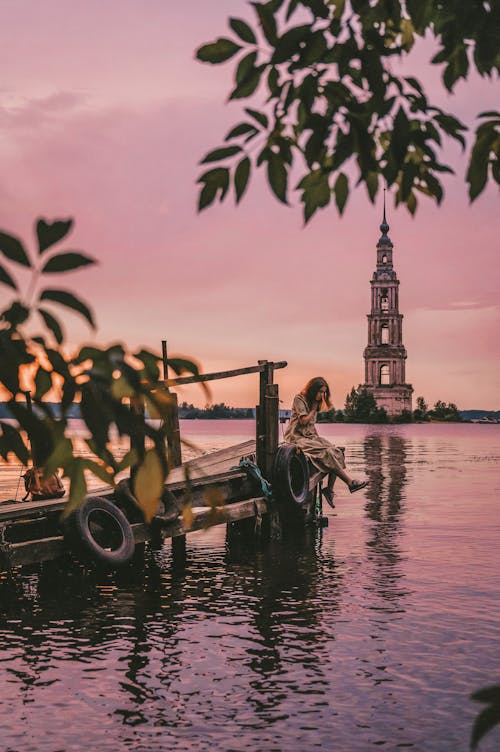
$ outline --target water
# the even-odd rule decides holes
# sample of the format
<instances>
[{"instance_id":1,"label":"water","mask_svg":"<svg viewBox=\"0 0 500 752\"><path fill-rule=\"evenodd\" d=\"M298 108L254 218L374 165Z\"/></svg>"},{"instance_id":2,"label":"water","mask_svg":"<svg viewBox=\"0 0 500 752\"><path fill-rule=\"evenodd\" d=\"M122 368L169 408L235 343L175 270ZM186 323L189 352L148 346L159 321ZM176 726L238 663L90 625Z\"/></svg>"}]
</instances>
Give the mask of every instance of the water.
<instances>
[{"instance_id":1,"label":"water","mask_svg":"<svg viewBox=\"0 0 500 752\"><path fill-rule=\"evenodd\" d=\"M499 626L500 426L432 424L405 427L321 425L318 430L347 448L348 464L357 475L367 472L368 489L351 496L339 483L337 510L326 510L330 527L269 545L266 549L227 549L223 527L189 536L186 569L172 568L170 545L146 553L144 566L125 576L95 577L53 565L18 574L0 586L0 699L3 749L13 752L76 752L80 750L162 752L173 750L258 752L328 750L355 752L371 749L467 752L473 719L481 707L468 698L479 687L500 682ZM251 438L254 424L245 421L184 422L182 434L211 449ZM500 747L499 727L486 736L479 750L490 752Z\"/></svg>"}]
</instances>

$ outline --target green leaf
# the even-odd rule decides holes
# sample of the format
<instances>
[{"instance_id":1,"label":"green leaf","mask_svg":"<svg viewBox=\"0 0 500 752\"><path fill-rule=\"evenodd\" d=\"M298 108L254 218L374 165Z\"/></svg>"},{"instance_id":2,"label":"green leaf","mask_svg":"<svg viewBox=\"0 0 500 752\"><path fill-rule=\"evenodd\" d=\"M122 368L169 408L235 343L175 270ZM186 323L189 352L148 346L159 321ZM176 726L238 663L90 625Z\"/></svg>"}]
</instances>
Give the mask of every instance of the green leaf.
<instances>
[{"instance_id":1,"label":"green leaf","mask_svg":"<svg viewBox=\"0 0 500 752\"><path fill-rule=\"evenodd\" d=\"M474 723L471 735L471 749L475 750L480 740L493 728L500 723L500 703L496 702L482 710L476 718Z\"/></svg>"},{"instance_id":2,"label":"green leaf","mask_svg":"<svg viewBox=\"0 0 500 752\"><path fill-rule=\"evenodd\" d=\"M283 203L287 204L287 172L282 158L278 155L271 151L269 151L268 168L267 173L270 186L277 198Z\"/></svg>"},{"instance_id":3,"label":"green leaf","mask_svg":"<svg viewBox=\"0 0 500 752\"><path fill-rule=\"evenodd\" d=\"M255 110L249 108L245 108L245 111L265 128L269 127L268 126L268 118L265 114Z\"/></svg>"},{"instance_id":4,"label":"green leaf","mask_svg":"<svg viewBox=\"0 0 500 752\"><path fill-rule=\"evenodd\" d=\"M78 507L85 496L87 491L85 476L84 471L87 462L82 458L73 458L69 468L70 490L68 503L65 505L63 513L63 519L69 515Z\"/></svg>"},{"instance_id":5,"label":"green leaf","mask_svg":"<svg viewBox=\"0 0 500 752\"><path fill-rule=\"evenodd\" d=\"M96 328L92 313L88 307L84 303L71 293L67 291L55 289L46 289L41 292L40 299L54 302L67 307L79 313L89 322L90 326L94 329Z\"/></svg>"},{"instance_id":6,"label":"green leaf","mask_svg":"<svg viewBox=\"0 0 500 752\"><path fill-rule=\"evenodd\" d=\"M225 138L225 141L250 133L254 134L258 133L258 129L252 124L248 123L240 123L229 131Z\"/></svg>"},{"instance_id":7,"label":"green leaf","mask_svg":"<svg viewBox=\"0 0 500 752\"><path fill-rule=\"evenodd\" d=\"M59 241L67 235L71 229L73 224L73 220L58 220L52 223L48 223L43 219L39 219L36 225L36 230L39 247L39 254L41 254L47 249Z\"/></svg>"},{"instance_id":8,"label":"green leaf","mask_svg":"<svg viewBox=\"0 0 500 752\"><path fill-rule=\"evenodd\" d=\"M251 163L249 158L245 157L237 165L234 176L234 180L236 195L236 202L239 203L247 187L251 168Z\"/></svg>"},{"instance_id":9,"label":"green leaf","mask_svg":"<svg viewBox=\"0 0 500 752\"><path fill-rule=\"evenodd\" d=\"M370 200L373 204L378 191L378 172L370 172L366 174L365 180Z\"/></svg>"},{"instance_id":10,"label":"green leaf","mask_svg":"<svg viewBox=\"0 0 500 752\"><path fill-rule=\"evenodd\" d=\"M448 64L445 69L443 75L443 81L448 91L452 91L454 85L459 78L466 78L469 66L466 45L463 42L454 49L452 54L448 58Z\"/></svg>"},{"instance_id":11,"label":"green leaf","mask_svg":"<svg viewBox=\"0 0 500 752\"><path fill-rule=\"evenodd\" d=\"M255 70L255 64L257 57L257 52L252 52L242 58L239 63L236 70L236 84L239 85L245 82L252 74Z\"/></svg>"},{"instance_id":12,"label":"green leaf","mask_svg":"<svg viewBox=\"0 0 500 752\"><path fill-rule=\"evenodd\" d=\"M277 68L273 66L270 70L268 75L267 82L271 98L275 98L279 97L280 91L279 81L280 77Z\"/></svg>"},{"instance_id":13,"label":"green leaf","mask_svg":"<svg viewBox=\"0 0 500 752\"><path fill-rule=\"evenodd\" d=\"M305 46L301 58L301 63L305 65L310 65L321 61L327 50L327 43L324 35L322 31L316 31L305 40Z\"/></svg>"},{"instance_id":14,"label":"green leaf","mask_svg":"<svg viewBox=\"0 0 500 752\"><path fill-rule=\"evenodd\" d=\"M35 379L35 386L36 388L35 399L41 400L44 395L52 388L52 381L51 374L43 368L39 367L36 374Z\"/></svg>"},{"instance_id":15,"label":"green leaf","mask_svg":"<svg viewBox=\"0 0 500 752\"><path fill-rule=\"evenodd\" d=\"M150 381L157 382L160 377L160 373L158 364L159 358L157 355L147 350L142 349L138 352L134 353L134 357L141 361L143 363L145 374Z\"/></svg>"},{"instance_id":16,"label":"green leaf","mask_svg":"<svg viewBox=\"0 0 500 752\"><path fill-rule=\"evenodd\" d=\"M198 211L201 212L205 208L213 203L216 197L218 189L217 185L213 183L206 183L200 192L198 203Z\"/></svg>"},{"instance_id":17,"label":"green leaf","mask_svg":"<svg viewBox=\"0 0 500 752\"><path fill-rule=\"evenodd\" d=\"M11 276L4 267L0 265L0 282L8 286L17 291L18 288L15 282Z\"/></svg>"},{"instance_id":18,"label":"green leaf","mask_svg":"<svg viewBox=\"0 0 500 752\"><path fill-rule=\"evenodd\" d=\"M29 309L18 301L14 301L10 307L1 313L0 318L8 322L14 329L23 323L28 319L30 313Z\"/></svg>"},{"instance_id":19,"label":"green leaf","mask_svg":"<svg viewBox=\"0 0 500 752\"><path fill-rule=\"evenodd\" d=\"M500 685L492 685L478 690L471 695L471 699L477 702L496 704L500 705Z\"/></svg>"},{"instance_id":20,"label":"green leaf","mask_svg":"<svg viewBox=\"0 0 500 752\"><path fill-rule=\"evenodd\" d=\"M334 5L335 5L334 16L335 19L340 19L344 11L345 7L345 1L347 0L335 0Z\"/></svg>"},{"instance_id":21,"label":"green leaf","mask_svg":"<svg viewBox=\"0 0 500 752\"><path fill-rule=\"evenodd\" d=\"M300 182L298 186L303 192L301 199L304 204L304 218L306 224L318 208L329 205L331 193L327 174L318 169L306 175Z\"/></svg>"},{"instance_id":22,"label":"green leaf","mask_svg":"<svg viewBox=\"0 0 500 752\"><path fill-rule=\"evenodd\" d=\"M471 156L466 178L469 185L469 197L472 202L482 192L486 184L488 175L488 167L491 148L497 136L493 127L487 130L483 130L480 136L478 136L471 153Z\"/></svg>"},{"instance_id":23,"label":"green leaf","mask_svg":"<svg viewBox=\"0 0 500 752\"><path fill-rule=\"evenodd\" d=\"M271 63L276 64L282 63L288 61L295 54L300 51L300 44L304 42L307 38L311 36L311 30L312 28L310 24L293 27L285 32L279 39L276 44L275 50L271 58Z\"/></svg>"},{"instance_id":24,"label":"green leaf","mask_svg":"<svg viewBox=\"0 0 500 752\"><path fill-rule=\"evenodd\" d=\"M256 36L251 28L247 23L240 19L234 18L229 18L229 25L238 36L244 41L250 44L256 44L257 42Z\"/></svg>"},{"instance_id":25,"label":"green leaf","mask_svg":"<svg viewBox=\"0 0 500 752\"><path fill-rule=\"evenodd\" d=\"M342 214L348 197L349 191L348 178L344 173L340 173L338 176L334 186L334 192L335 198L339 213Z\"/></svg>"},{"instance_id":26,"label":"green leaf","mask_svg":"<svg viewBox=\"0 0 500 752\"><path fill-rule=\"evenodd\" d=\"M8 453L13 452L23 465L27 465L29 457L29 452L18 430L12 426L4 422L0 422L0 426L2 429L2 434L0 448L0 455L5 459L3 460L8 461Z\"/></svg>"},{"instance_id":27,"label":"green leaf","mask_svg":"<svg viewBox=\"0 0 500 752\"><path fill-rule=\"evenodd\" d=\"M58 273L72 270L86 266L96 264L95 260L83 254L74 252L67 252L54 256L48 260L42 269L42 273Z\"/></svg>"},{"instance_id":28,"label":"green leaf","mask_svg":"<svg viewBox=\"0 0 500 752\"><path fill-rule=\"evenodd\" d=\"M220 190L220 200L222 201L226 194L229 187L229 169L221 167L212 169L205 173L198 179L197 183L204 183L204 186L200 193L198 208L198 212L213 202Z\"/></svg>"},{"instance_id":29,"label":"green leaf","mask_svg":"<svg viewBox=\"0 0 500 752\"><path fill-rule=\"evenodd\" d=\"M258 87L262 73L266 66L260 66L253 69L253 71L246 79L236 86L234 90L231 93L229 98L230 100L246 98L252 95Z\"/></svg>"},{"instance_id":30,"label":"green leaf","mask_svg":"<svg viewBox=\"0 0 500 752\"><path fill-rule=\"evenodd\" d=\"M62 329L59 323L55 317L51 313L44 309L38 307L38 312L42 318L44 322L46 327L52 332L58 344L62 344L64 337Z\"/></svg>"},{"instance_id":31,"label":"green leaf","mask_svg":"<svg viewBox=\"0 0 500 752\"><path fill-rule=\"evenodd\" d=\"M274 46L277 40L277 30L276 21L273 14L272 5L269 3L264 3L252 2L252 4L256 10L263 33L267 41Z\"/></svg>"},{"instance_id":32,"label":"green leaf","mask_svg":"<svg viewBox=\"0 0 500 752\"><path fill-rule=\"evenodd\" d=\"M395 117L392 137L391 142L391 150L397 162L401 162L405 155L408 147L410 133L409 122L407 117L402 107L400 107Z\"/></svg>"},{"instance_id":33,"label":"green leaf","mask_svg":"<svg viewBox=\"0 0 500 752\"><path fill-rule=\"evenodd\" d=\"M214 42L203 46L198 49L196 56L200 61L214 64L218 64L226 61L236 54L242 47L231 40L226 38L219 38Z\"/></svg>"},{"instance_id":34,"label":"green leaf","mask_svg":"<svg viewBox=\"0 0 500 752\"><path fill-rule=\"evenodd\" d=\"M415 195L412 191L408 197L406 201L406 204L409 211L412 216L415 214L417 207L417 200Z\"/></svg>"},{"instance_id":35,"label":"green leaf","mask_svg":"<svg viewBox=\"0 0 500 752\"><path fill-rule=\"evenodd\" d=\"M241 151L241 147L236 145L231 146L223 147L216 149L211 152L207 154L201 162L203 164L221 160L233 156Z\"/></svg>"},{"instance_id":36,"label":"green leaf","mask_svg":"<svg viewBox=\"0 0 500 752\"><path fill-rule=\"evenodd\" d=\"M31 268L31 264L23 245L17 237L0 231L0 251L6 258L26 267Z\"/></svg>"},{"instance_id":37,"label":"green leaf","mask_svg":"<svg viewBox=\"0 0 500 752\"><path fill-rule=\"evenodd\" d=\"M148 450L145 455L144 459L137 469L133 481L133 494L144 514L146 522L150 522L158 510L160 500L165 480L165 472L163 463L155 450Z\"/></svg>"}]
</instances>

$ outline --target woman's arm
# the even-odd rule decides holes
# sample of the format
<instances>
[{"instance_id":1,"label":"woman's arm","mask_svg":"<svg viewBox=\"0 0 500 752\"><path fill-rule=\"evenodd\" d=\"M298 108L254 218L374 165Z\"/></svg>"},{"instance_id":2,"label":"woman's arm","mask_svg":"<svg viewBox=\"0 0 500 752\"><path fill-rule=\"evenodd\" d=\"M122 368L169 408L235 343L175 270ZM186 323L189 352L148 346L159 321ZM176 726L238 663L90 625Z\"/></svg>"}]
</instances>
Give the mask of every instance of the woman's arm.
<instances>
[{"instance_id":1,"label":"woman's arm","mask_svg":"<svg viewBox=\"0 0 500 752\"><path fill-rule=\"evenodd\" d=\"M310 411L306 414L302 415L298 418L298 423L301 425L305 425L313 420L318 411L319 403L315 402L312 407Z\"/></svg>"}]
</instances>

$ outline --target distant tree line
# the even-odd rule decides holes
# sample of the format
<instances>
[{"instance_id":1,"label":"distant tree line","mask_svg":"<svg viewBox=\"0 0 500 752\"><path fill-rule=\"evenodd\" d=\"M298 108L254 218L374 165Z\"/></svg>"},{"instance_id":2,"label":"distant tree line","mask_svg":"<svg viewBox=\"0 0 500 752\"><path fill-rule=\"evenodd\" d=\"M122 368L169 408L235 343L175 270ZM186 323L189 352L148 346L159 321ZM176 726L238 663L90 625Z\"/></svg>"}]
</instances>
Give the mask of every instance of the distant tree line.
<instances>
[{"instance_id":1,"label":"distant tree line","mask_svg":"<svg viewBox=\"0 0 500 752\"><path fill-rule=\"evenodd\" d=\"M252 408L236 408L228 406L223 402L211 405L206 405L205 408L198 408L185 401L179 405L179 418L184 419L253 419L254 416Z\"/></svg>"},{"instance_id":2,"label":"distant tree line","mask_svg":"<svg viewBox=\"0 0 500 752\"><path fill-rule=\"evenodd\" d=\"M436 421L453 422L462 422L463 419L455 403L446 403L440 400L435 403L433 408L429 409L423 397L419 396L416 403L417 407L411 412L405 409L400 415L389 417L385 409L378 406L372 392L360 384L357 388L353 387L346 397L344 410L337 410L333 408L318 415L318 422L328 423L336 422L373 423L403 423Z\"/></svg>"}]
</instances>

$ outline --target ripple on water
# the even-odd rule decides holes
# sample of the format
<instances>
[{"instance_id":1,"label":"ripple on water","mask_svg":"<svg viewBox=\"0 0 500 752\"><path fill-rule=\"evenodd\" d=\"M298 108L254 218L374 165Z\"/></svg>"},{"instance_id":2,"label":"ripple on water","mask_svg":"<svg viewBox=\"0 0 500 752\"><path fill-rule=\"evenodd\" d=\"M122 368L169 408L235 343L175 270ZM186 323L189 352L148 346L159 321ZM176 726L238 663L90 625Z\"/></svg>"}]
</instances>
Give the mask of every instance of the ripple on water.
<instances>
[{"instance_id":1,"label":"ripple on water","mask_svg":"<svg viewBox=\"0 0 500 752\"><path fill-rule=\"evenodd\" d=\"M184 571L172 566L170 546L146 554L144 567L122 576L98 578L49 566L0 581L0 694L5 748L19 752L78 752L83 749L147 751L249 751L337 749L341 752L363 752L373 746L429 752L467 752L472 721L479 708L468 699L473 689L499 681L498 644L500 622L498 541L500 528L498 473L500 431L473 426L362 427L337 424L320 428L348 450L349 465L357 472L365 472L369 482L365 492L350 497L339 484L337 510L328 510L329 528L273 543L264 549L227 547L222 527L191 537ZM499 730L486 737L480 752L498 749ZM221 437L210 437L204 425L206 446L216 446Z\"/></svg>"}]
</instances>

